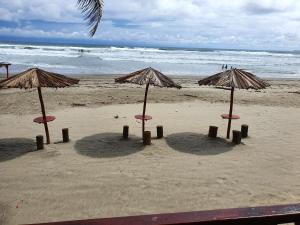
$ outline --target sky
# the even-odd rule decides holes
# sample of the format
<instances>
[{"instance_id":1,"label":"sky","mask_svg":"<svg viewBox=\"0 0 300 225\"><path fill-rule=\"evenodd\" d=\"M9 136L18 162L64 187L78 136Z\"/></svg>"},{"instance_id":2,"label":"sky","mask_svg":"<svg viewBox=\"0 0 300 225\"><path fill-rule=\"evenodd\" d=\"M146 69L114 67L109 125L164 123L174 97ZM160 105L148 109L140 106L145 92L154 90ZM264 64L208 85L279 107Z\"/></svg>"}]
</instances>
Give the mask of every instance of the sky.
<instances>
[{"instance_id":1,"label":"sky","mask_svg":"<svg viewBox=\"0 0 300 225\"><path fill-rule=\"evenodd\" d=\"M104 14L99 29L93 38L89 37L88 28L74 0L0 0L0 41L20 40L33 41L39 40L52 41L57 40L68 43L105 43L117 45L152 46L202 48L259 49L284 50L300 50L300 0L294 0L172 0L104 0Z\"/></svg>"}]
</instances>

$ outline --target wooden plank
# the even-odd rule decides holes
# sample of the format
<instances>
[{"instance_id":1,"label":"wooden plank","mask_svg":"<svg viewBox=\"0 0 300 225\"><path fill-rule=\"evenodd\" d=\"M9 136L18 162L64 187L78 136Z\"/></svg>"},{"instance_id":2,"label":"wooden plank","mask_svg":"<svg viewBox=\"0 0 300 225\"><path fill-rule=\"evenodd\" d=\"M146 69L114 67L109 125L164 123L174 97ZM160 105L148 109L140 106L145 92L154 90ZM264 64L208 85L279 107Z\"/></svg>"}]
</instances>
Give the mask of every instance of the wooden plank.
<instances>
[{"instance_id":1,"label":"wooden plank","mask_svg":"<svg viewBox=\"0 0 300 225\"><path fill-rule=\"evenodd\" d=\"M233 225L238 224L249 225L268 224L266 225L285 223L291 223L295 222L296 225L299 225L300 219L300 202L299 204L281 205L257 207L227 209L203 211L179 213L162 214L158 214L139 216L119 217L111 218L95 219L59 222L39 224L40 225L199 225Z\"/></svg>"}]
</instances>

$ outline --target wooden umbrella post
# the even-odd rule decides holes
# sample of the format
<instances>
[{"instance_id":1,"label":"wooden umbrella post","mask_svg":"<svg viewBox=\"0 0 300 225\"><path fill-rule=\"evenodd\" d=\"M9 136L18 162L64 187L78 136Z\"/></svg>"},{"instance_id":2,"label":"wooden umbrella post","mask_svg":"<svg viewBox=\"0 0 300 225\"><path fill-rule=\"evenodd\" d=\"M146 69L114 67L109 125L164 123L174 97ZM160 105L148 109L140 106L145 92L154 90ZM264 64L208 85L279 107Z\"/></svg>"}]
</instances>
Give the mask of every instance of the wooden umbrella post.
<instances>
[{"instance_id":1,"label":"wooden umbrella post","mask_svg":"<svg viewBox=\"0 0 300 225\"><path fill-rule=\"evenodd\" d=\"M145 114L146 110L147 96L150 83L148 82L146 86L145 94L144 99L143 111L142 122L142 136L144 140L145 125Z\"/></svg>"},{"instance_id":2,"label":"wooden umbrella post","mask_svg":"<svg viewBox=\"0 0 300 225\"><path fill-rule=\"evenodd\" d=\"M9 65L6 65L6 72L7 78L9 78L9 74L8 69L9 71L8 67L9 69Z\"/></svg>"},{"instance_id":3,"label":"wooden umbrella post","mask_svg":"<svg viewBox=\"0 0 300 225\"><path fill-rule=\"evenodd\" d=\"M45 130L47 142L47 144L50 144L50 139L48 127L46 117L45 109L42 95L41 88L41 87L36 88L38 89L39 98L41 106L41 107L43 118Z\"/></svg>"},{"instance_id":4,"label":"wooden umbrella post","mask_svg":"<svg viewBox=\"0 0 300 225\"><path fill-rule=\"evenodd\" d=\"M232 117L233 105L234 89L234 87L232 87L231 90L230 106L229 115L228 121L227 134L227 139L231 138L230 137L231 121Z\"/></svg>"}]
</instances>

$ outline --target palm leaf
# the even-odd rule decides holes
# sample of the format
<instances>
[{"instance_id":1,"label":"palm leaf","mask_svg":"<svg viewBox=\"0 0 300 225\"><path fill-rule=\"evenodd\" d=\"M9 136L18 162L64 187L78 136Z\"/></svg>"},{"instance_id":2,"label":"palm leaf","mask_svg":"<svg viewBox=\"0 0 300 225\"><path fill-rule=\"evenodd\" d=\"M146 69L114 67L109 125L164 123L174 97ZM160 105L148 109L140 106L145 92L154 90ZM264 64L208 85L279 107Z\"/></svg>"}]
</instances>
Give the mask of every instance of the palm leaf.
<instances>
[{"instance_id":1,"label":"palm leaf","mask_svg":"<svg viewBox=\"0 0 300 225\"><path fill-rule=\"evenodd\" d=\"M77 4L78 6L81 10L85 20L87 21L88 25L90 28L90 33L89 31L91 38L96 33L98 26L102 17L103 11L103 7L104 3L103 0L77 0Z\"/></svg>"}]
</instances>

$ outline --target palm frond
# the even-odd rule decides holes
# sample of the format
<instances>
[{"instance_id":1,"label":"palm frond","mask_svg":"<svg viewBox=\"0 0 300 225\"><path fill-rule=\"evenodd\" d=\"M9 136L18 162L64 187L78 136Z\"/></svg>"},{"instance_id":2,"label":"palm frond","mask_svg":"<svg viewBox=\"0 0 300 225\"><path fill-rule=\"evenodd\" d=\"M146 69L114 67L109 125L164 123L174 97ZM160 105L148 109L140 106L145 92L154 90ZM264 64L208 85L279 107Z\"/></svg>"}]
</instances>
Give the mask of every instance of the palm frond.
<instances>
[{"instance_id":1,"label":"palm frond","mask_svg":"<svg viewBox=\"0 0 300 225\"><path fill-rule=\"evenodd\" d=\"M92 38L96 32L101 19L102 18L103 10L104 3L103 0L77 0L77 4L81 11L84 16L84 18L87 22L89 27L90 27L90 35Z\"/></svg>"}]
</instances>

